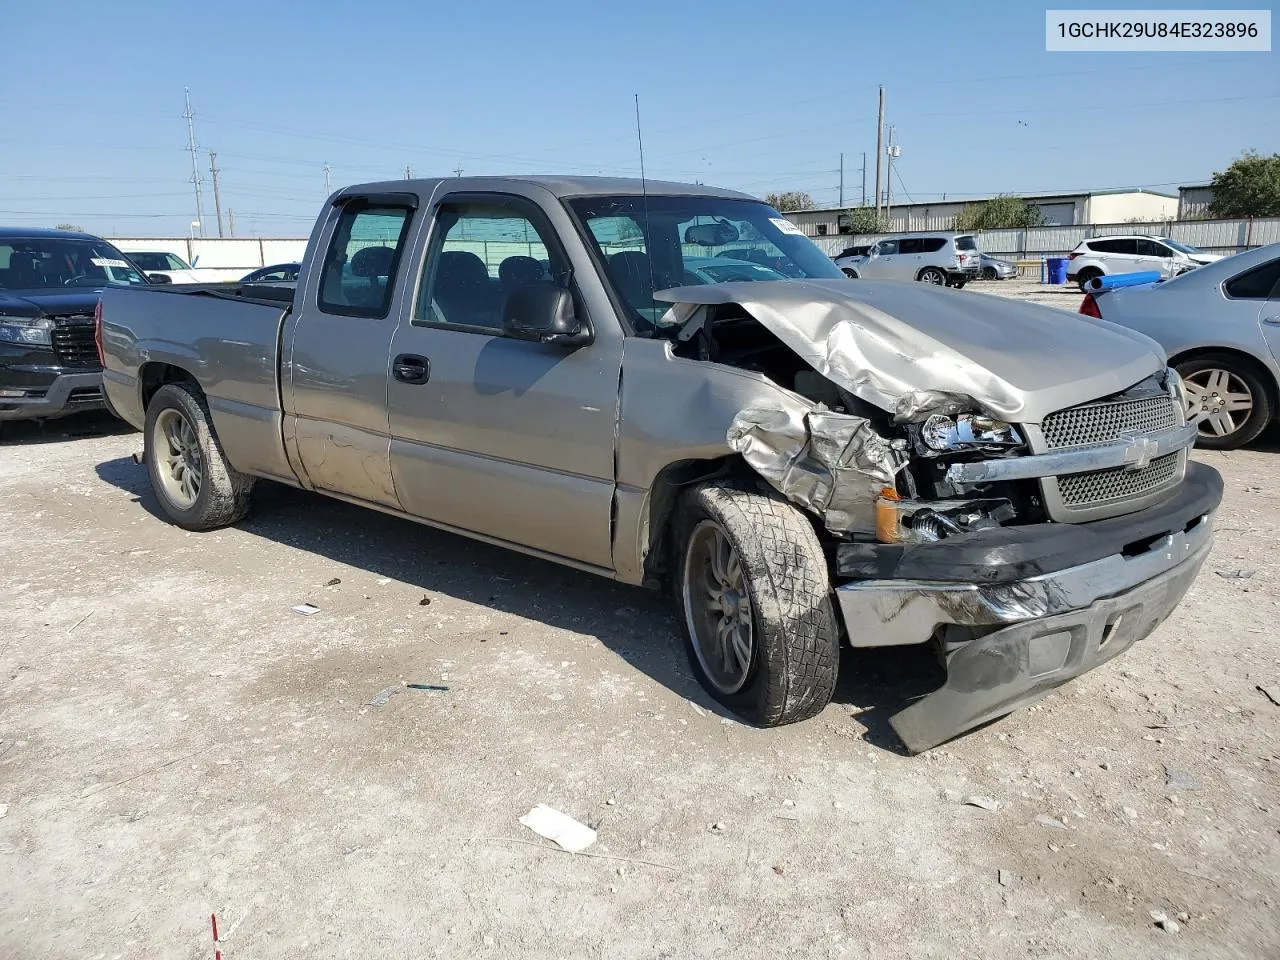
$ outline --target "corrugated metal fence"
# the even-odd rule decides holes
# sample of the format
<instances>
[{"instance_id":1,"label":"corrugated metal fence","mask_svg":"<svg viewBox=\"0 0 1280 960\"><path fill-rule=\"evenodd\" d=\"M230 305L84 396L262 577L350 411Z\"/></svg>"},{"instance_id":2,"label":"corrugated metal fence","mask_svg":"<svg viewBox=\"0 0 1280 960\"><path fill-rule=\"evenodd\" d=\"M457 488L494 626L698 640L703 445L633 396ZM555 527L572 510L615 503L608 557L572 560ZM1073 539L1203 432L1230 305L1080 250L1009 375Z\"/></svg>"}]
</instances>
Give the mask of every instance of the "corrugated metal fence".
<instances>
[{"instance_id":1,"label":"corrugated metal fence","mask_svg":"<svg viewBox=\"0 0 1280 960\"><path fill-rule=\"evenodd\" d=\"M1127 223L1072 226L1050 226L1020 229L976 231L981 251L997 256L1024 258L1065 254L1085 239L1114 235L1144 235L1163 236L1209 252L1230 254L1280 241L1280 218L1173 221L1150 223ZM869 244L889 234L813 237L814 241L829 254L834 255L846 247Z\"/></svg>"}]
</instances>

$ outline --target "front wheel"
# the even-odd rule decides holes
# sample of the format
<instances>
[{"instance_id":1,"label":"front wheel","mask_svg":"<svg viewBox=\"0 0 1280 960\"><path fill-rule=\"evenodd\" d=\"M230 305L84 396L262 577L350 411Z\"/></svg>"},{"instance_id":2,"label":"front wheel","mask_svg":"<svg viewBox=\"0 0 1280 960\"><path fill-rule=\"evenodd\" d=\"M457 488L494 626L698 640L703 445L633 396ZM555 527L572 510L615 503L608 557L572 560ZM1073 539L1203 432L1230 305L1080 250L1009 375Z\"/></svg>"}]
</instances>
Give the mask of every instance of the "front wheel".
<instances>
[{"instance_id":1,"label":"front wheel","mask_svg":"<svg viewBox=\"0 0 1280 960\"><path fill-rule=\"evenodd\" d=\"M932 267L928 267L921 271L917 278L921 282L936 285L945 285L947 281L946 275L942 270Z\"/></svg>"},{"instance_id":2,"label":"front wheel","mask_svg":"<svg viewBox=\"0 0 1280 960\"><path fill-rule=\"evenodd\" d=\"M1187 398L1187 419L1197 425L1197 446L1209 449L1228 450L1240 447L1256 438L1266 426L1272 416L1269 395L1260 376L1251 366L1227 354L1206 354L1178 364L1177 371L1183 379Z\"/></svg>"},{"instance_id":3,"label":"front wheel","mask_svg":"<svg viewBox=\"0 0 1280 960\"><path fill-rule=\"evenodd\" d=\"M799 510L777 496L742 484L710 482L691 488L682 497L673 522L677 597L690 664L699 682L711 696L749 722L762 726L775 726L807 719L822 711L832 696L838 670L838 634L825 558L812 524Z\"/></svg>"},{"instance_id":4,"label":"front wheel","mask_svg":"<svg viewBox=\"0 0 1280 960\"><path fill-rule=\"evenodd\" d=\"M234 470L227 461L212 426L206 402L198 387L187 383L170 383L160 387L148 403L144 435L144 455L151 485L164 512L175 524L189 530L207 530L237 522L248 512L253 479Z\"/></svg>"},{"instance_id":5,"label":"front wheel","mask_svg":"<svg viewBox=\"0 0 1280 960\"><path fill-rule=\"evenodd\" d=\"M994 267L983 267L981 274L981 279L988 281L994 281L998 279L997 272Z\"/></svg>"}]
</instances>

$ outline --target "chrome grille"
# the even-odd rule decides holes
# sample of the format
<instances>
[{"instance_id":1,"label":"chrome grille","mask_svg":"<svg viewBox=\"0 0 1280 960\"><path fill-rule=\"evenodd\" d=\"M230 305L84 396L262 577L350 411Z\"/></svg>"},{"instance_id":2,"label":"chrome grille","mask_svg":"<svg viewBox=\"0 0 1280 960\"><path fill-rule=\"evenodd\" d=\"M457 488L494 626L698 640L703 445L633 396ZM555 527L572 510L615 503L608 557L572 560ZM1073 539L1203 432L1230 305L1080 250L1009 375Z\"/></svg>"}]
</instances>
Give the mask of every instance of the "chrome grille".
<instances>
[{"instance_id":1,"label":"chrome grille","mask_svg":"<svg viewBox=\"0 0 1280 960\"><path fill-rule=\"evenodd\" d=\"M63 316L53 318L54 327L51 336L54 354L62 365L69 367L90 368L99 368L99 363L95 338L95 323L92 314L83 315Z\"/></svg>"},{"instance_id":2,"label":"chrome grille","mask_svg":"<svg viewBox=\"0 0 1280 960\"><path fill-rule=\"evenodd\" d=\"M1123 434L1149 434L1178 427L1178 417L1174 399L1165 395L1077 406L1048 415L1043 421L1042 430L1046 444L1049 449L1105 443L1116 440Z\"/></svg>"},{"instance_id":3,"label":"chrome grille","mask_svg":"<svg viewBox=\"0 0 1280 960\"><path fill-rule=\"evenodd\" d=\"M1160 489L1179 478L1182 468L1181 459L1183 454L1179 452L1154 459L1144 468L1132 470L1123 467L1061 476L1057 478L1059 492L1063 505L1071 508L1100 505L1110 502L1128 500Z\"/></svg>"}]
</instances>

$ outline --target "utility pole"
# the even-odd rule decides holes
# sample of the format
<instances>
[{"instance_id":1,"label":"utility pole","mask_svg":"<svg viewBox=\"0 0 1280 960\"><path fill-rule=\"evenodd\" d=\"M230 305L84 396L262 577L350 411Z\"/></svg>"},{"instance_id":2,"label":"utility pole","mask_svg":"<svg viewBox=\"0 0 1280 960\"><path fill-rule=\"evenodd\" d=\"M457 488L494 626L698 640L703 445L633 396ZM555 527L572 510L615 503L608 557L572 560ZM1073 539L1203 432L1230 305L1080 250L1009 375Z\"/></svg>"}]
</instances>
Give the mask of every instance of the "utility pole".
<instances>
[{"instance_id":1,"label":"utility pole","mask_svg":"<svg viewBox=\"0 0 1280 960\"><path fill-rule=\"evenodd\" d=\"M896 157L900 156L901 150L894 143L894 125L889 125L889 141L887 151L886 205L885 213L886 225L891 215L893 164Z\"/></svg>"},{"instance_id":2,"label":"utility pole","mask_svg":"<svg viewBox=\"0 0 1280 960\"><path fill-rule=\"evenodd\" d=\"M840 154L840 175L839 198L839 204L842 209L844 205L844 155L842 151Z\"/></svg>"},{"instance_id":3,"label":"utility pole","mask_svg":"<svg viewBox=\"0 0 1280 960\"><path fill-rule=\"evenodd\" d=\"M894 129L894 125L890 124L888 127L888 141L886 151L886 168L885 203L885 217L888 218L890 214L892 202L892 158Z\"/></svg>"},{"instance_id":4,"label":"utility pole","mask_svg":"<svg viewBox=\"0 0 1280 960\"><path fill-rule=\"evenodd\" d=\"M460 165L452 169L456 177L462 177L463 171L463 167Z\"/></svg>"},{"instance_id":5,"label":"utility pole","mask_svg":"<svg viewBox=\"0 0 1280 960\"><path fill-rule=\"evenodd\" d=\"M876 159L875 171L876 209L878 217L882 210L882 172L884 117L885 97L883 84L879 86L879 104L877 134Z\"/></svg>"},{"instance_id":6,"label":"utility pole","mask_svg":"<svg viewBox=\"0 0 1280 960\"><path fill-rule=\"evenodd\" d=\"M866 207L866 155L864 150L862 153L861 178L861 206Z\"/></svg>"},{"instance_id":7,"label":"utility pole","mask_svg":"<svg viewBox=\"0 0 1280 960\"><path fill-rule=\"evenodd\" d=\"M194 125L194 115L191 108L189 93L189 88L184 87L185 105L184 117L187 121L189 137L188 150L191 154L193 171L191 179L194 187L196 208L196 220L203 224L201 181L198 159L198 150ZM203 237L203 225L200 230Z\"/></svg>"},{"instance_id":8,"label":"utility pole","mask_svg":"<svg viewBox=\"0 0 1280 960\"><path fill-rule=\"evenodd\" d=\"M212 150L209 151L210 161L210 168L219 238L223 238L223 230L222 219L220 210L219 171L216 166L216 152Z\"/></svg>"},{"instance_id":9,"label":"utility pole","mask_svg":"<svg viewBox=\"0 0 1280 960\"><path fill-rule=\"evenodd\" d=\"M331 165L326 161L323 166L324 186L324 190L326 197L331 193Z\"/></svg>"},{"instance_id":10,"label":"utility pole","mask_svg":"<svg viewBox=\"0 0 1280 960\"><path fill-rule=\"evenodd\" d=\"M412 179L412 172L410 167L406 165L404 172L404 179L408 180Z\"/></svg>"},{"instance_id":11,"label":"utility pole","mask_svg":"<svg viewBox=\"0 0 1280 960\"><path fill-rule=\"evenodd\" d=\"M235 236L235 230L234 211L230 207L228 212L229 222L229 234L233 239Z\"/></svg>"}]
</instances>

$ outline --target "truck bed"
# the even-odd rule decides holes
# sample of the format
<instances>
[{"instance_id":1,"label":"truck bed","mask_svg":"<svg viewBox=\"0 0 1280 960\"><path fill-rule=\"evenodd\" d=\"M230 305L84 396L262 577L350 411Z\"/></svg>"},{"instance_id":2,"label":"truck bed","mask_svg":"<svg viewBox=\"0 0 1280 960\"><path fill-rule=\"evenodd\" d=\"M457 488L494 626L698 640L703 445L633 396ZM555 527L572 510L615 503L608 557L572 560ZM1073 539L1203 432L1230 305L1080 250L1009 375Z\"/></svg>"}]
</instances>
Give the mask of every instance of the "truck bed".
<instances>
[{"instance_id":1,"label":"truck bed","mask_svg":"<svg viewBox=\"0 0 1280 960\"><path fill-rule=\"evenodd\" d=\"M293 289L228 283L108 287L102 294L102 339L104 359L104 391L114 411L137 428L145 428L145 399L158 383L181 376L193 377L202 390L228 459L239 469L288 480L294 478L284 455L281 430L280 339L284 319L292 309Z\"/></svg>"}]
</instances>

